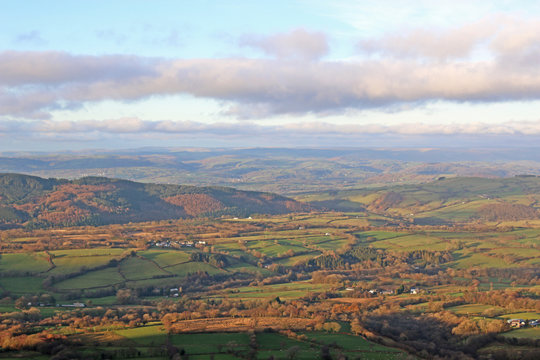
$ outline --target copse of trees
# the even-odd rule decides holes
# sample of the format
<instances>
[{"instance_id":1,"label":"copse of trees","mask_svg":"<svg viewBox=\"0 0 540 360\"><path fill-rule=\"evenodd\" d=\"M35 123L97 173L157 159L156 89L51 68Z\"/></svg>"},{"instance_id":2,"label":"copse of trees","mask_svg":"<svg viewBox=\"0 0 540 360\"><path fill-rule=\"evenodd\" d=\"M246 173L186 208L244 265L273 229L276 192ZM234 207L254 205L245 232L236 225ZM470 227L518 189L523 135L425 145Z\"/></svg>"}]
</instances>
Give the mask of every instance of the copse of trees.
<instances>
[{"instance_id":1,"label":"copse of trees","mask_svg":"<svg viewBox=\"0 0 540 360\"><path fill-rule=\"evenodd\" d=\"M199 252L193 252L190 256L191 261L200 262L204 262L216 267L221 268L222 268L228 265L228 260L226 256L222 254L210 254Z\"/></svg>"},{"instance_id":2,"label":"copse of trees","mask_svg":"<svg viewBox=\"0 0 540 360\"><path fill-rule=\"evenodd\" d=\"M362 262L373 262L381 266L386 266L386 256L384 251L365 247L358 247L341 254L331 253L325 254L309 260L303 265L298 266L305 271L326 270L336 270L350 268L350 265Z\"/></svg>"}]
</instances>

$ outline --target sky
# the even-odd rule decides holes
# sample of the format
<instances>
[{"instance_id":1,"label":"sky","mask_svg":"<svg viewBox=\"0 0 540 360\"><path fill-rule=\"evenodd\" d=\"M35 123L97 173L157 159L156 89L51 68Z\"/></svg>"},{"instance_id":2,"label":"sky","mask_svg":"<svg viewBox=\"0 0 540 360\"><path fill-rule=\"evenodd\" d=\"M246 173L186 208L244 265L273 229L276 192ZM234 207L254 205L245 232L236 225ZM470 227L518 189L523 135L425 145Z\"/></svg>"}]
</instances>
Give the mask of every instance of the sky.
<instances>
[{"instance_id":1,"label":"sky","mask_svg":"<svg viewBox=\"0 0 540 360\"><path fill-rule=\"evenodd\" d=\"M270 1L229 0L199 1L129 0L31 1L0 0L0 151L54 151L99 148L130 148L151 146L222 147L530 147L540 145L540 1L387 0L371 1L274 0Z\"/></svg>"}]
</instances>

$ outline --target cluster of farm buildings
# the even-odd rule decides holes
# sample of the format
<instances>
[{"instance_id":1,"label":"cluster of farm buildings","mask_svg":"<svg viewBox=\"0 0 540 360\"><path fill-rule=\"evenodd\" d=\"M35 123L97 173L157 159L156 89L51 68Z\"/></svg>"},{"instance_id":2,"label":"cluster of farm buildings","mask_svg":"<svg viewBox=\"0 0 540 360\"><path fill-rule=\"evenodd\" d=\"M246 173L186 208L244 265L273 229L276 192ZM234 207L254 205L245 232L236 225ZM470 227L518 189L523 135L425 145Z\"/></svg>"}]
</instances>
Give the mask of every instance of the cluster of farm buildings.
<instances>
[{"instance_id":1,"label":"cluster of farm buildings","mask_svg":"<svg viewBox=\"0 0 540 360\"><path fill-rule=\"evenodd\" d=\"M534 320L529 320L519 319L515 318L517 319L511 319L507 320L507 322L511 327L516 328L520 328L528 326L532 327L536 327L540 325L540 319Z\"/></svg>"},{"instance_id":2,"label":"cluster of farm buildings","mask_svg":"<svg viewBox=\"0 0 540 360\"><path fill-rule=\"evenodd\" d=\"M148 244L153 247L168 248L176 248L189 247L206 246L207 242L202 240L196 241L177 241L166 240L162 241L152 241Z\"/></svg>"}]
</instances>

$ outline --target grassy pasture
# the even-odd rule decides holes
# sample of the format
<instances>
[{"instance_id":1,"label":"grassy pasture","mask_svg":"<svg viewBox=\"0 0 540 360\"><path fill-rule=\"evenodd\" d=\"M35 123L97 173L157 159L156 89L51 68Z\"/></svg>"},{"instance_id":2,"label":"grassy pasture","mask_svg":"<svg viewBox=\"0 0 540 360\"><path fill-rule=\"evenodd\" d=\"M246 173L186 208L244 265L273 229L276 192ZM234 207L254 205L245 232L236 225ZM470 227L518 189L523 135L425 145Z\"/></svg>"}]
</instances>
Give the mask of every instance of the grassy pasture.
<instances>
[{"instance_id":1,"label":"grassy pasture","mask_svg":"<svg viewBox=\"0 0 540 360\"><path fill-rule=\"evenodd\" d=\"M532 248L525 248L507 247L503 247L505 248L501 248L493 249L489 252L493 254L504 255L509 255L507 254L514 255L519 257L528 258L540 258L540 250L539 250Z\"/></svg>"},{"instance_id":2,"label":"grassy pasture","mask_svg":"<svg viewBox=\"0 0 540 360\"><path fill-rule=\"evenodd\" d=\"M429 211L420 212L415 214L415 217L422 218L428 217L429 218L437 218L445 221L464 222L469 220L478 215L478 211L482 206L493 203L495 202L490 200L485 199L481 199L468 202L467 201L442 207L442 208Z\"/></svg>"},{"instance_id":3,"label":"grassy pasture","mask_svg":"<svg viewBox=\"0 0 540 360\"><path fill-rule=\"evenodd\" d=\"M491 289L496 290L500 290L512 287L511 282L512 284L512 279L501 278L479 277L478 280L480 280L479 290L481 290L486 291Z\"/></svg>"},{"instance_id":4,"label":"grassy pasture","mask_svg":"<svg viewBox=\"0 0 540 360\"><path fill-rule=\"evenodd\" d=\"M91 268L107 264L111 260L116 257L113 255L101 255L79 256L60 255L54 258L53 261L56 267L50 271L51 274L66 274L73 273L79 271L83 267Z\"/></svg>"},{"instance_id":5,"label":"grassy pasture","mask_svg":"<svg viewBox=\"0 0 540 360\"><path fill-rule=\"evenodd\" d=\"M121 330L116 330L115 333L128 339L134 342L140 346L157 346L166 344L166 339L167 333L161 325L150 325L146 326Z\"/></svg>"},{"instance_id":6,"label":"grassy pasture","mask_svg":"<svg viewBox=\"0 0 540 360\"><path fill-rule=\"evenodd\" d=\"M61 290L73 290L93 288L106 287L119 283L126 280L119 273L117 268L106 268L101 270L93 271L87 273L70 279L65 280L59 283L55 284L55 287Z\"/></svg>"},{"instance_id":7,"label":"grassy pasture","mask_svg":"<svg viewBox=\"0 0 540 360\"><path fill-rule=\"evenodd\" d=\"M428 234L426 235L449 240L462 240L473 239L477 238L480 234L473 232L467 232L439 231L430 231L425 233ZM481 236L490 236L494 234L495 233L482 233Z\"/></svg>"},{"instance_id":8,"label":"grassy pasture","mask_svg":"<svg viewBox=\"0 0 540 360\"><path fill-rule=\"evenodd\" d=\"M295 359L303 359L310 360L319 358L320 351L319 347L312 347L310 343L296 340L277 333L257 333L256 337L259 350L258 353L258 358L263 359L269 358L272 355L279 359L286 359L288 354L288 350L294 347L298 347L299 349Z\"/></svg>"},{"instance_id":9,"label":"grassy pasture","mask_svg":"<svg viewBox=\"0 0 540 360\"><path fill-rule=\"evenodd\" d=\"M438 251L447 249L448 243L438 238L419 234L411 234L373 242L371 244L377 248L382 248L390 250L406 251L419 250L433 250Z\"/></svg>"},{"instance_id":10,"label":"grassy pasture","mask_svg":"<svg viewBox=\"0 0 540 360\"><path fill-rule=\"evenodd\" d=\"M213 274L224 272L224 270L215 267L209 264L200 262L189 262L185 263L167 267L167 271L173 274L184 277L191 273L194 273L200 271L205 271L212 275Z\"/></svg>"},{"instance_id":11,"label":"grassy pasture","mask_svg":"<svg viewBox=\"0 0 540 360\"><path fill-rule=\"evenodd\" d=\"M532 266L538 266L536 267L540 266L540 259L538 258L533 258L535 259L530 259L523 262L523 263L528 264Z\"/></svg>"},{"instance_id":12,"label":"grassy pasture","mask_svg":"<svg viewBox=\"0 0 540 360\"><path fill-rule=\"evenodd\" d=\"M232 272L259 273L265 275L269 275L273 273L267 269L258 267L248 263L238 261L234 261L234 262L227 266L225 269L230 272Z\"/></svg>"},{"instance_id":13,"label":"grassy pasture","mask_svg":"<svg viewBox=\"0 0 540 360\"><path fill-rule=\"evenodd\" d=\"M326 241L322 241L316 244L316 247L322 251L327 250L336 250L348 243L347 242L347 239L342 239L332 236L327 236L327 240Z\"/></svg>"},{"instance_id":14,"label":"grassy pasture","mask_svg":"<svg viewBox=\"0 0 540 360\"><path fill-rule=\"evenodd\" d=\"M41 307L37 308L40 310L41 315L45 317L49 317L53 316L56 312L61 311L69 311L69 310L64 308L50 307Z\"/></svg>"},{"instance_id":15,"label":"grassy pasture","mask_svg":"<svg viewBox=\"0 0 540 360\"><path fill-rule=\"evenodd\" d=\"M179 334L171 335L170 338L171 343L179 348L183 348L189 355L202 354L210 354L225 353L229 349L234 349L240 351L248 351L249 338L246 333L204 333L202 334Z\"/></svg>"},{"instance_id":16,"label":"grassy pasture","mask_svg":"<svg viewBox=\"0 0 540 360\"><path fill-rule=\"evenodd\" d=\"M344 219L341 217L333 217L331 215L327 216L313 216L307 217L299 221L295 221L295 223L302 224L308 224L318 226L322 226L326 225L334 220L339 219Z\"/></svg>"},{"instance_id":17,"label":"grassy pasture","mask_svg":"<svg viewBox=\"0 0 540 360\"><path fill-rule=\"evenodd\" d=\"M96 298L82 298L81 301L86 302L86 301L90 301L91 302L93 306L109 306L117 303L117 299L116 296L104 296L106 297Z\"/></svg>"},{"instance_id":18,"label":"grassy pasture","mask_svg":"<svg viewBox=\"0 0 540 360\"><path fill-rule=\"evenodd\" d=\"M172 277L167 278L163 278L147 279L128 281L126 282L126 286L130 288L144 287L148 286L169 287L178 287L178 278Z\"/></svg>"},{"instance_id":19,"label":"grassy pasture","mask_svg":"<svg viewBox=\"0 0 540 360\"><path fill-rule=\"evenodd\" d=\"M249 249L256 250L270 257L276 257L281 255L285 253L290 250L297 252L305 250L303 247L291 245L292 244L282 241L277 240L275 241L249 241L246 245Z\"/></svg>"},{"instance_id":20,"label":"grassy pasture","mask_svg":"<svg viewBox=\"0 0 540 360\"><path fill-rule=\"evenodd\" d=\"M240 244L236 241L232 242L220 242L213 246L216 251L223 251L228 252L232 254L236 254L241 255L245 253L242 249Z\"/></svg>"},{"instance_id":21,"label":"grassy pasture","mask_svg":"<svg viewBox=\"0 0 540 360\"><path fill-rule=\"evenodd\" d=\"M513 319L518 318L526 320L531 320L540 319L540 313L538 312L521 312L517 313L513 313L500 316L507 319Z\"/></svg>"},{"instance_id":22,"label":"grassy pasture","mask_svg":"<svg viewBox=\"0 0 540 360\"><path fill-rule=\"evenodd\" d=\"M528 328L516 329L503 334L504 336L508 337L521 338L536 339L540 339L540 330L539 326L534 328Z\"/></svg>"},{"instance_id":23,"label":"grassy pasture","mask_svg":"<svg viewBox=\"0 0 540 360\"><path fill-rule=\"evenodd\" d=\"M496 306L479 304L464 304L466 305L461 305L448 308L446 309L448 310L455 313L459 315L481 315L485 310L495 308L503 310L504 309Z\"/></svg>"},{"instance_id":24,"label":"grassy pasture","mask_svg":"<svg viewBox=\"0 0 540 360\"><path fill-rule=\"evenodd\" d=\"M450 263L449 262L449 266L454 268L461 269L467 269L476 266L480 267L493 268L509 268L519 266L516 264L510 264L500 258L496 257L489 256L482 253L475 253L465 250L461 250L453 253L454 257L456 260Z\"/></svg>"},{"instance_id":25,"label":"grassy pasture","mask_svg":"<svg viewBox=\"0 0 540 360\"><path fill-rule=\"evenodd\" d=\"M279 297L285 299L291 299L305 296L310 292L322 292L329 289L331 285L325 284L313 284L310 282L302 281L292 283L242 287L238 288L233 291L223 291L222 294L231 298L243 298L247 299L262 298L272 298Z\"/></svg>"},{"instance_id":26,"label":"grassy pasture","mask_svg":"<svg viewBox=\"0 0 540 360\"><path fill-rule=\"evenodd\" d=\"M369 225L369 221L367 217L360 217L358 218L354 218L342 219L331 221L332 225L341 226L356 226L360 227Z\"/></svg>"},{"instance_id":27,"label":"grassy pasture","mask_svg":"<svg viewBox=\"0 0 540 360\"><path fill-rule=\"evenodd\" d=\"M15 308L14 306L10 305L0 305L0 313L13 312L19 312L20 310Z\"/></svg>"},{"instance_id":28,"label":"grassy pasture","mask_svg":"<svg viewBox=\"0 0 540 360\"><path fill-rule=\"evenodd\" d=\"M122 261L119 266L119 271L123 274L126 279L131 280L138 280L151 278L155 276L168 275L168 273L164 271L159 268L152 262L143 258L135 257L131 257Z\"/></svg>"},{"instance_id":29,"label":"grassy pasture","mask_svg":"<svg viewBox=\"0 0 540 360\"><path fill-rule=\"evenodd\" d=\"M332 239L332 237L321 234L315 234L311 235L305 234L307 235L296 238L296 240L299 244L318 245L318 244L326 242Z\"/></svg>"},{"instance_id":30,"label":"grassy pasture","mask_svg":"<svg viewBox=\"0 0 540 360\"><path fill-rule=\"evenodd\" d=\"M34 294L46 291L42 287L42 283L43 279L37 277L29 276L27 277L0 277L0 284L1 288L6 290L10 292L14 295Z\"/></svg>"},{"instance_id":31,"label":"grassy pasture","mask_svg":"<svg viewBox=\"0 0 540 360\"><path fill-rule=\"evenodd\" d=\"M344 353L352 359L358 357L372 359L397 359L405 357L405 353L399 350L380 345L369 341L359 336L344 334L335 334L323 332L305 332L304 335L311 340L328 345L335 345L344 350Z\"/></svg>"},{"instance_id":32,"label":"grassy pasture","mask_svg":"<svg viewBox=\"0 0 540 360\"><path fill-rule=\"evenodd\" d=\"M324 332L304 332L303 334L309 338L326 344L334 344L347 350L381 351L385 351L398 352L398 350L373 343L359 336L343 334L335 334Z\"/></svg>"},{"instance_id":33,"label":"grassy pasture","mask_svg":"<svg viewBox=\"0 0 540 360\"><path fill-rule=\"evenodd\" d=\"M351 201L363 204L368 204L376 200L380 195L381 194L375 193L365 194L361 194L355 195L353 192L352 195L347 198Z\"/></svg>"},{"instance_id":34,"label":"grassy pasture","mask_svg":"<svg viewBox=\"0 0 540 360\"><path fill-rule=\"evenodd\" d=\"M281 264L287 266L292 266L296 264L297 263L302 263L321 254L321 252L319 251L312 251L312 252L302 255L294 256L278 260L276 263Z\"/></svg>"},{"instance_id":35,"label":"grassy pasture","mask_svg":"<svg viewBox=\"0 0 540 360\"><path fill-rule=\"evenodd\" d=\"M147 250L145 251L139 251L137 254L142 256L157 263L159 266L164 267L170 266L186 262L188 262L190 258L190 254L186 252L182 251L170 250Z\"/></svg>"},{"instance_id":36,"label":"grassy pasture","mask_svg":"<svg viewBox=\"0 0 540 360\"><path fill-rule=\"evenodd\" d=\"M37 252L33 253L15 253L1 254L0 259L0 271L8 271L29 272L36 273L43 272L49 269L51 266L47 260L48 256L43 252Z\"/></svg>"},{"instance_id":37,"label":"grassy pasture","mask_svg":"<svg viewBox=\"0 0 540 360\"><path fill-rule=\"evenodd\" d=\"M115 248L93 248L89 249L79 249L59 250L55 250L50 252L57 257L67 256L70 257L80 257L103 256L119 256L126 251L125 249Z\"/></svg>"},{"instance_id":38,"label":"grassy pasture","mask_svg":"<svg viewBox=\"0 0 540 360\"><path fill-rule=\"evenodd\" d=\"M355 232L354 234L360 241L369 243L370 242L395 238L409 235L409 233L405 232L380 231L365 231L363 232Z\"/></svg>"}]
</instances>

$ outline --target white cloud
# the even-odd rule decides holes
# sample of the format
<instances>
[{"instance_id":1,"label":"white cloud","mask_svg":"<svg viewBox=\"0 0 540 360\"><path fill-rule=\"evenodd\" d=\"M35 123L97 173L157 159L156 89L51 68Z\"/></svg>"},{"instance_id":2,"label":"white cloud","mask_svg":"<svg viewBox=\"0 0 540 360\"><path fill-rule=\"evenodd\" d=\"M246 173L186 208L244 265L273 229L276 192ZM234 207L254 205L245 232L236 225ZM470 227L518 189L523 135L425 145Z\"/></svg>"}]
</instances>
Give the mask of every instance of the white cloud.
<instances>
[{"instance_id":1,"label":"white cloud","mask_svg":"<svg viewBox=\"0 0 540 360\"><path fill-rule=\"evenodd\" d=\"M0 86L15 87L23 86L27 87L32 85L39 86L58 86L72 84L88 84L103 81L121 81L146 76L154 76L155 59L124 55L91 56L87 55L72 55L64 52L46 51L41 52L7 51L0 53Z\"/></svg>"},{"instance_id":2,"label":"white cloud","mask_svg":"<svg viewBox=\"0 0 540 360\"><path fill-rule=\"evenodd\" d=\"M328 41L325 34L321 32L314 32L303 29L296 29L288 33L284 33L268 36L245 35L240 40L240 45L247 46L260 49L267 54L279 58L291 59L314 60L321 58L328 53L329 49Z\"/></svg>"},{"instance_id":3,"label":"white cloud","mask_svg":"<svg viewBox=\"0 0 540 360\"><path fill-rule=\"evenodd\" d=\"M407 58L422 58L442 60L471 58L475 51L488 54L493 58L501 60L507 58L510 62L517 63L519 58L533 51L537 52L540 41L540 22L538 18L519 17L502 14L492 14L481 19L453 27L440 28L434 27L416 27L400 29L399 32L391 32L379 37L362 39L358 44L358 49L365 53L377 53L384 57Z\"/></svg>"},{"instance_id":4,"label":"white cloud","mask_svg":"<svg viewBox=\"0 0 540 360\"><path fill-rule=\"evenodd\" d=\"M374 53L378 53L384 56L390 56L400 58L415 57L432 58L442 60L456 58L464 58L469 57L476 47L492 35L496 27L494 23L490 19L464 25L457 28L449 29L418 28L406 29L398 33L391 33L378 38L363 39L358 43L358 47L361 52Z\"/></svg>"},{"instance_id":5,"label":"white cloud","mask_svg":"<svg viewBox=\"0 0 540 360\"><path fill-rule=\"evenodd\" d=\"M364 41L363 48L379 54L376 58L360 58L353 61L330 61L319 58L327 52L327 43L323 34L301 30L247 41L277 57L268 59L234 58L210 59L160 59L131 56L97 56L75 55L59 52L19 52L11 51L0 53L0 115L15 118L47 118L52 110L76 108L88 103L109 100L124 102L180 94L221 101L224 105L223 113L238 118L257 119L279 115L324 115L344 113L351 109L396 109L405 104L411 106L439 100L455 102L502 102L516 100L539 100L540 93L540 20L499 16L488 18L452 29L430 32L424 29L414 29L399 35L388 35L383 38ZM470 54L480 46L491 53L489 58L476 58Z\"/></svg>"}]
</instances>

